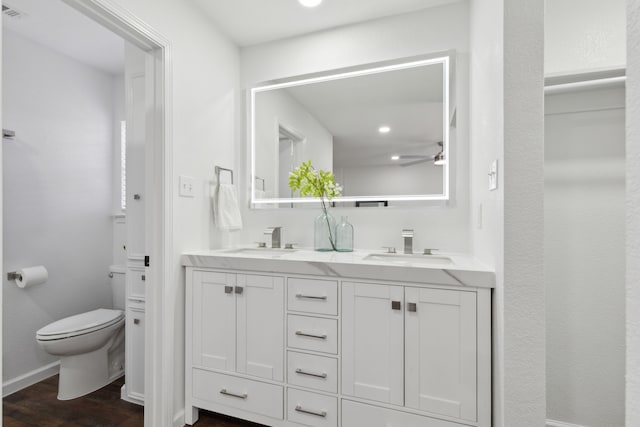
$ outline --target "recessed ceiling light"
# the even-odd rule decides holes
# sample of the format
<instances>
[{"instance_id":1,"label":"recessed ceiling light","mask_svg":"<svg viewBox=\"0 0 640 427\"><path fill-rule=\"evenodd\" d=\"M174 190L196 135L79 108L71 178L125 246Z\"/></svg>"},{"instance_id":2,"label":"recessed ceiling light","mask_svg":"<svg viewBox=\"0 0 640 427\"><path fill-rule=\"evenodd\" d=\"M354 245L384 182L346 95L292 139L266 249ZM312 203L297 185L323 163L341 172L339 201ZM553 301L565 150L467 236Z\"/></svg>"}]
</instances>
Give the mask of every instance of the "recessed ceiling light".
<instances>
[{"instance_id":1,"label":"recessed ceiling light","mask_svg":"<svg viewBox=\"0 0 640 427\"><path fill-rule=\"evenodd\" d=\"M391 160L399 160L400 156L398 155L393 155L391 158Z\"/></svg>"},{"instance_id":2,"label":"recessed ceiling light","mask_svg":"<svg viewBox=\"0 0 640 427\"><path fill-rule=\"evenodd\" d=\"M316 7L321 4L322 0L299 0L299 3L306 7L307 7L311 8Z\"/></svg>"},{"instance_id":3,"label":"recessed ceiling light","mask_svg":"<svg viewBox=\"0 0 640 427\"><path fill-rule=\"evenodd\" d=\"M389 126L382 126L378 129L379 131L379 133L384 133L382 134L389 133L391 129Z\"/></svg>"}]
</instances>

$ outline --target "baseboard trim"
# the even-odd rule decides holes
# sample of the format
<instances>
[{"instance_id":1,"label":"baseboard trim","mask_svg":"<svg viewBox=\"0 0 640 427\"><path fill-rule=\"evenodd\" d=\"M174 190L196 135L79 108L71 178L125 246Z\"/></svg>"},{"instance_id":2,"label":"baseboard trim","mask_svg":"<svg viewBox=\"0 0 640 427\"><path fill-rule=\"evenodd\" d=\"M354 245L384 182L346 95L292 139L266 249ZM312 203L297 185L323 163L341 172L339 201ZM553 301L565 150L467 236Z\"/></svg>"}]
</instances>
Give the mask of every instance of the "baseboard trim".
<instances>
[{"instance_id":1,"label":"baseboard trim","mask_svg":"<svg viewBox=\"0 0 640 427\"><path fill-rule=\"evenodd\" d=\"M59 373L60 361L57 361L27 373L14 378L3 383L3 398L23 389L55 375Z\"/></svg>"},{"instance_id":2,"label":"baseboard trim","mask_svg":"<svg viewBox=\"0 0 640 427\"><path fill-rule=\"evenodd\" d=\"M184 427L185 425L185 421L184 423L185 417L185 410L183 409L179 411L174 415L173 423L173 427Z\"/></svg>"},{"instance_id":3,"label":"baseboard trim","mask_svg":"<svg viewBox=\"0 0 640 427\"><path fill-rule=\"evenodd\" d=\"M559 421L547 419L546 424L547 427L587 427L581 425L573 424Z\"/></svg>"}]
</instances>

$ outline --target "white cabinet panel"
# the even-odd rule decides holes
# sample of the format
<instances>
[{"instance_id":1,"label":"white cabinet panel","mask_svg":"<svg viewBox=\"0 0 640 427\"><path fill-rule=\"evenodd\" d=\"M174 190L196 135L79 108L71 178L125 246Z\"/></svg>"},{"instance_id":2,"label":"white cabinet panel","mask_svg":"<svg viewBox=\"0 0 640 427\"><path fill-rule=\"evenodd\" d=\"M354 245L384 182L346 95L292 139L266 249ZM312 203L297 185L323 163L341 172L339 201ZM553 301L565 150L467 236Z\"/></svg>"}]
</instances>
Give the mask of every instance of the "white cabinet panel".
<instances>
[{"instance_id":1,"label":"white cabinet panel","mask_svg":"<svg viewBox=\"0 0 640 427\"><path fill-rule=\"evenodd\" d=\"M234 291L236 275L232 274L201 271L195 270L193 274L193 290L191 303L193 320L193 358L192 362L194 365L235 372L236 362L236 304Z\"/></svg>"},{"instance_id":2,"label":"white cabinet panel","mask_svg":"<svg viewBox=\"0 0 640 427\"><path fill-rule=\"evenodd\" d=\"M336 319L319 318L307 316L288 315L288 327L287 338L289 347L333 354L337 354L338 340L338 323Z\"/></svg>"},{"instance_id":3,"label":"white cabinet panel","mask_svg":"<svg viewBox=\"0 0 640 427\"><path fill-rule=\"evenodd\" d=\"M476 419L476 293L470 292L406 287L405 292L405 299L407 307L405 311L405 378L405 405L408 407L472 421Z\"/></svg>"},{"instance_id":4,"label":"white cabinet panel","mask_svg":"<svg viewBox=\"0 0 640 427\"><path fill-rule=\"evenodd\" d=\"M338 423L338 409L337 398L299 390L288 388L287 405L287 419L292 422L311 427L336 427Z\"/></svg>"},{"instance_id":5,"label":"white cabinet panel","mask_svg":"<svg viewBox=\"0 0 640 427\"><path fill-rule=\"evenodd\" d=\"M284 279L281 277L238 274L237 279L236 291L237 309L237 372L273 380L283 381L284 377L283 351L284 347Z\"/></svg>"},{"instance_id":6,"label":"white cabinet panel","mask_svg":"<svg viewBox=\"0 0 640 427\"><path fill-rule=\"evenodd\" d=\"M331 315L338 315L338 282L335 280L326 280L299 278L288 278L288 306L289 310L302 312Z\"/></svg>"},{"instance_id":7,"label":"white cabinet panel","mask_svg":"<svg viewBox=\"0 0 640 427\"><path fill-rule=\"evenodd\" d=\"M144 346L145 336L145 311L144 304L133 304L129 303L127 308L126 319L125 343L126 345L126 390L128 397L136 401L144 401L144 365L145 350Z\"/></svg>"},{"instance_id":8,"label":"white cabinet panel","mask_svg":"<svg viewBox=\"0 0 640 427\"><path fill-rule=\"evenodd\" d=\"M332 393L337 393L338 383L338 360L334 358L289 351L287 365L287 383L295 385L310 388Z\"/></svg>"},{"instance_id":9,"label":"white cabinet panel","mask_svg":"<svg viewBox=\"0 0 640 427\"><path fill-rule=\"evenodd\" d=\"M355 402L344 400L342 402L342 426L345 427L468 427L468 426L451 422L426 417L403 412Z\"/></svg>"},{"instance_id":10,"label":"white cabinet panel","mask_svg":"<svg viewBox=\"0 0 640 427\"><path fill-rule=\"evenodd\" d=\"M403 355L404 349L403 336L403 288L396 286L343 282L342 289L342 328L343 332L342 339L342 392L345 394L400 405L404 403L403 394Z\"/></svg>"},{"instance_id":11,"label":"white cabinet panel","mask_svg":"<svg viewBox=\"0 0 640 427\"><path fill-rule=\"evenodd\" d=\"M193 397L202 401L223 405L274 418L283 419L284 404L283 397L283 387L228 375L196 369L193 369ZM202 406L215 410L215 406L208 404Z\"/></svg>"}]
</instances>

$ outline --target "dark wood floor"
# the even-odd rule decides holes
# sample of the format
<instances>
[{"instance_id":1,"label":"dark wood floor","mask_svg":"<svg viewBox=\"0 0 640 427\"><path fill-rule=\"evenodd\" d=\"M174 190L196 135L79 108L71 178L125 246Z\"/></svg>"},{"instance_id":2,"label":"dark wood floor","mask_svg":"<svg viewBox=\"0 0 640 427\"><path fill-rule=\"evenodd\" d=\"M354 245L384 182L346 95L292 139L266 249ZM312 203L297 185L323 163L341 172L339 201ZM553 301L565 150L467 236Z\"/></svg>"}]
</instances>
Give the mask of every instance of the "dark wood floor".
<instances>
[{"instance_id":1,"label":"dark wood floor","mask_svg":"<svg viewBox=\"0 0 640 427\"><path fill-rule=\"evenodd\" d=\"M123 378L95 392L77 399L66 401L57 400L57 390L58 378L55 376L13 394L3 399L3 427L24 427L28 426L53 427L143 427L143 407L120 400L120 389L124 382ZM258 425L211 413L201 410L199 420L194 426L199 427L259 427Z\"/></svg>"}]
</instances>

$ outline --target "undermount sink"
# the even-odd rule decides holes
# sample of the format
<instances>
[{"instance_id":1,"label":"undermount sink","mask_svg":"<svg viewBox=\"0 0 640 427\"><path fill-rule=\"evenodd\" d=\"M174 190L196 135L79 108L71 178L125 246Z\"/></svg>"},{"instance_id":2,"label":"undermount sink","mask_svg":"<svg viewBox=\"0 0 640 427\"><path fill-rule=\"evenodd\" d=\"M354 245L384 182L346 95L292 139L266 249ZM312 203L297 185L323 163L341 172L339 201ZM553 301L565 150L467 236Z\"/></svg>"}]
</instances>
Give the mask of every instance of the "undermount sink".
<instances>
[{"instance_id":1,"label":"undermount sink","mask_svg":"<svg viewBox=\"0 0 640 427\"><path fill-rule=\"evenodd\" d=\"M452 264L453 262L450 258L445 256L412 254L395 254L389 253L387 254L370 254L363 258L364 260L371 261L376 261L388 263L396 265L423 265Z\"/></svg>"},{"instance_id":2,"label":"undermount sink","mask_svg":"<svg viewBox=\"0 0 640 427\"><path fill-rule=\"evenodd\" d=\"M274 257L281 256L287 254L293 253L297 251L296 249L265 248L237 248L224 251L228 253L241 254Z\"/></svg>"}]
</instances>

